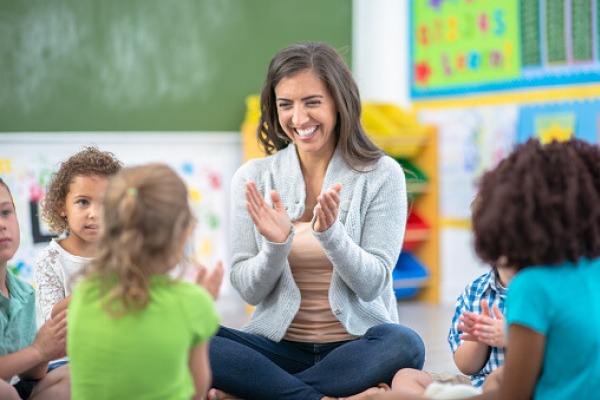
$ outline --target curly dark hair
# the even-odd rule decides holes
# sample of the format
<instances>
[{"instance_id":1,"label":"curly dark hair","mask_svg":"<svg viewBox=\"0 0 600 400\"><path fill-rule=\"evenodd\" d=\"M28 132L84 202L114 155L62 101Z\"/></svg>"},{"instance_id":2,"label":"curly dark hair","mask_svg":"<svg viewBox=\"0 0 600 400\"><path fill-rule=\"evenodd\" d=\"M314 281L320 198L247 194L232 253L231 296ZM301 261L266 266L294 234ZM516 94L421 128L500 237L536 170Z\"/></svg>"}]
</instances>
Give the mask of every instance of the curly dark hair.
<instances>
[{"instance_id":1,"label":"curly dark hair","mask_svg":"<svg viewBox=\"0 0 600 400\"><path fill-rule=\"evenodd\" d=\"M115 157L113 153L101 151L95 146L86 146L80 151L61 163L59 168L52 175L51 180L46 189L46 193L41 205L41 217L48 226L51 232L55 234L60 234L69 230L68 223L61 215L65 205L65 200L68 193L70 185L73 179L80 176L97 176L109 178L121 170L123 164Z\"/></svg>"},{"instance_id":2,"label":"curly dark hair","mask_svg":"<svg viewBox=\"0 0 600 400\"><path fill-rule=\"evenodd\" d=\"M493 264L502 257L508 265L519 270L530 266L543 265L558 265L567 261L576 262L582 257L593 258L600 256L600 147L578 139L541 145L536 139L530 139L520 146L494 169L484 174L481 179L476 204L473 208L472 220L475 239L475 251L483 261Z\"/></svg>"},{"instance_id":3,"label":"curly dark hair","mask_svg":"<svg viewBox=\"0 0 600 400\"><path fill-rule=\"evenodd\" d=\"M283 79L292 77L306 71L312 71L322 80L334 99L338 114L335 128L336 142L347 165L354 169L361 171L361 167L370 166L383 156L383 151L376 146L367 135L361 123L361 103L358 88L349 69L340 55L336 50L327 44L316 42L301 42L286 47L278 52L271 60L262 90L260 101L261 116L257 132L257 138L267 154L271 154L288 146L289 140L279 123L275 94L275 88Z\"/></svg>"}]
</instances>

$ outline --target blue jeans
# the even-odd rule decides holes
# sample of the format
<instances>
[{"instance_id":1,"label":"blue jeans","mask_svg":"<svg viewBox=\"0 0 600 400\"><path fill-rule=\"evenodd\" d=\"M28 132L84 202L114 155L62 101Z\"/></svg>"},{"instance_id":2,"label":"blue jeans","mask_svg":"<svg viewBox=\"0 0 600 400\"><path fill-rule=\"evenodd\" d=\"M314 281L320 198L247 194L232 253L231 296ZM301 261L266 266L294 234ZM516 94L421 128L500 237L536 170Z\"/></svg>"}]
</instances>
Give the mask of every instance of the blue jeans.
<instances>
[{"instance_id":1,"label":"blue jeans","mask_svg":"<svg viewBox=\"0 0 600 400\"><path fill-rule=\"evenodd\" d=\"M213 387L247 400L321 399L324 395L336 397L353 395L384 382L390 384L395 373L402 368L422 369L424 362L425 350L423 341L416 332L399 324L383 324L372 327L360 338L348 341L329 343L308 343L285 341L275 342L263 337L224 327L220 329L210 344L210 359L213 376Z\"/></svg>"}]
</instances>

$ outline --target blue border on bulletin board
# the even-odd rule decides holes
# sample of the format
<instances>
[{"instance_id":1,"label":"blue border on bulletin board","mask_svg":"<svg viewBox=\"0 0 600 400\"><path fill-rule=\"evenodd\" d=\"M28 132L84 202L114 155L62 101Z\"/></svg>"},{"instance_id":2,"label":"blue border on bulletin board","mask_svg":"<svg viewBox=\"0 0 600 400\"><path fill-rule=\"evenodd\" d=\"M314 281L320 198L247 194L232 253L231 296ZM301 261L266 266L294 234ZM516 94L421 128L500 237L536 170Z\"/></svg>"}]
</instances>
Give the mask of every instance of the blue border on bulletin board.
<instances>
[{"instance_id":1,"label":"blue border on bulletin board","mask_svg":"<svg viewBox=\"0 0 600 400\"><path fill-rule=\"evenodd\" d=\"M494 83L479 84L466 86L458 86L446 89L424 90L415 89L411 85L411 96L416 99L424 99L429 97L462 95L470 93L476 93L516 89L533 87L554 86L588 83L596 83L600 82L600 71L591 71L589 72L582 72L576 75L570 75L542 76L531 78L523 78L516 80L505 81ZM413 71L410 67L411 81L413 83Z\"/></svg>"},{"instance_id":2,"label":"blue border on bulletin board","mask_svg":"<svg viewBox=\"0 0 600 400\"><path fill-rule=\"evenodd\" d=\"M539 117L550 116L560 114L572 114L575 119L575 129L574 136L580 139L593 143L599 143L600 129L600 99L598 100L586 100L544 104L538 104L519 107L519 115L517 131L517 142L524 142L530 137L535 135L536 128L535 127L536 121Z\"/></svg>"},{"instance_id":3,"label":"blue border on bulletin board","mask_svg":"<svg viewBox=\"0 0 600 400\"><path fill-rule=\"evenodd\" d=\"M415 87L414 59L415 51L415 40L414 31L416 22L414 1L427 1L425 0L411 0L409 8L409 48L408 67L410 82L410 93L412 98L416 100L448 96L449 97L468 94L485 93L496 91L509 91L515 89L560 86L576 84L596 83L600 82L600 60L598 56L600 49L595 49L596 55L595 59L585 65L579 64L572 64L557 66L521 67L521 76L515 79L510 79L492 82L487 82L468 85L457 85L445 88L438 88L432 89ZM598 25L596 29L600 29L600 16L595 15ZM597 34L595 28L593 34Z\"/></svg>"}]
</instances>

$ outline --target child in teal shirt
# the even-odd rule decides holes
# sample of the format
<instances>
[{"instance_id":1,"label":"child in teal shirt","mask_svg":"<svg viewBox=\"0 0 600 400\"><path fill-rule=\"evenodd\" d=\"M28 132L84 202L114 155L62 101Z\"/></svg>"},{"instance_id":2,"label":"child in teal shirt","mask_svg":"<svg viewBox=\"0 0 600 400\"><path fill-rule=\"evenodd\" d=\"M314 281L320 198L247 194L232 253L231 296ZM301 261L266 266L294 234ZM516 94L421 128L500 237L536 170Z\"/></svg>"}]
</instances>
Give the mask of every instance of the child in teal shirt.
<instances>
[{"instance_id":1,"label":"child in teal shirt","mask_svg":"<svg viewBox=\"0 0 600 400\"><path fill-rule=\"evenodd\" d=\"M474 249L483 262L495 263L498 268L511 268L518 272L508 287L506 306L506 319L508 326L508 340L504 367L494 387L473 399L530 399L553 400L598 398L600 391L600 324L598 317L600 310L600 147L577 139L546 144L530 139L519 147L495 168L482 176L478 191L478 206L473 207ZM371 398L378 400L420 399L421 397L398 393L377 394Z\"/></svg>"},{"instance_id":2,"label":"child in teal shirt","mask_svg":"<svg viewBox=\"0 0 600 400\"><path fill-rule=\"evenodd\" d=\"M68 367L61 367L47 374L48 361L61 355L64 350L66 335L66 321L64 312L51 319L37 332L35 318L35 295L33 287L17 278L7 268L8 261L14 256L20 243L20 231L15 208L9 189L5 182L0 177L0 332L2 336L0 343L0 399L7 400L32 399L69 399L69 386ZM18 375L20 379L14 386L9 383Z\"/></svg>"}]
</instances>

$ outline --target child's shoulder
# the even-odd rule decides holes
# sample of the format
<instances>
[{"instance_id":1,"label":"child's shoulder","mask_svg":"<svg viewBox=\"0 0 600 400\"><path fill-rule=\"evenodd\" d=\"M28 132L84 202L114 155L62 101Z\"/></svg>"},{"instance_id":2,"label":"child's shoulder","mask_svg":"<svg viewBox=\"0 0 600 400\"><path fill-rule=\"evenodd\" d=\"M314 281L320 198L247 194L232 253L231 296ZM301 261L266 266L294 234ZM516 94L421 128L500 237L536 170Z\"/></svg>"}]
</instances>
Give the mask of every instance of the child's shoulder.
<instances>
[{"instance_id":1,"label":"child's shoulder","mask_svg":"<svg viewBox=\"0 0 600 400\"><path fill-rule=\"evenodd\" d=\"M151 291L153 291L156 296L166 296L172 300L178 301L183 300L184 302L191 301L198 303L208 302L212 302L212 298L204 288L195 283L165 275L153 275L151 278Z\"/></svg>"},{"instance_id":2,"label":"child's shoulder","mask_svg":"<svg viewBox=\"0 0 600 400\"><path fill-rule=\"evenodd\" d=\"M48 245L38 252L35 265L34 278L37 285L41 284L38 280L43 275L59 269L61 265L61 254L66 252L58 243L54 238Z\"/></svg>"},{"instance_id":3,"label":"child's shoulder","mask_svg":"<svg viewBox=\"0 0 600 400\"><path fill-rule=\"evenodd\" d=\"M61 249L62 249L58 242L56 238L53 238L46 246L39 251L38 256L38 260L42 258L54 256L55 257L57 257Z\"/></svg>"},{"instance_id":4,"label":"child's shoulder","mask_svg":"<svg viewBox=\"0 0 600 400\"><path fill-rule=\"evenodd\" d=\"M180 280L173 280L171 285L175 285L175 289L177 293L183 296L196 299L205 301L208 300L212 301L212 298L208 292L203 288L199 285L194 283Z\"/></svg>"},{"instance_id":5,"label":"child's shoulder","mask_svg":"<svg viewBox=\"0 0 600 400\"><path fill-rule=\"evenodd\" d=\"M39 252L37 258L36 263L38 267L46 265L47 266L64 266L68 265L76 268L81 265L88 263L92 259L90 258L78 256L71 253L60 245L61 239L54 238L48 245Z\"/></svg>"},{"instance_id":6,"label":"child's shoulder","mask_svg":"<svg viewBox=\"0 0 600 400\"><path fill-rule=\"evenodd\" d=\"M466 285L464 292L482 291L490 285L495 279L495 275L493 270L490 270L485 273L479 276L475 279Z\"/></svg>"},{"instance_id":7,"label":"child's shoulder","mask_svg":"<svg viewBox=\"0 0 600 400\"><path fill-rule=\"evenodd\" d=\"M14 294L15 289L25 294L34 294L34 289L31 283L25 281L15 275L11 270L7 270L7 284L10 286L11 294Z\"/></svg>"},{"instance_id":8,"label":"child's shoulder","mask_svg":"<svg viewBox=\"0 0 600 400\"><path fill-rule=\"evenodd\" d=\"M191 282L169 279L167 285L161 285L163 289L167 290L169 294L156 296L156 300L161 303L170 305L170 306L180 310L182 314L193 320L206 321L211 319L218 320L217 314L214 301L211 295L202 287L197 284Z\"/></svg>"}]
</instances>

